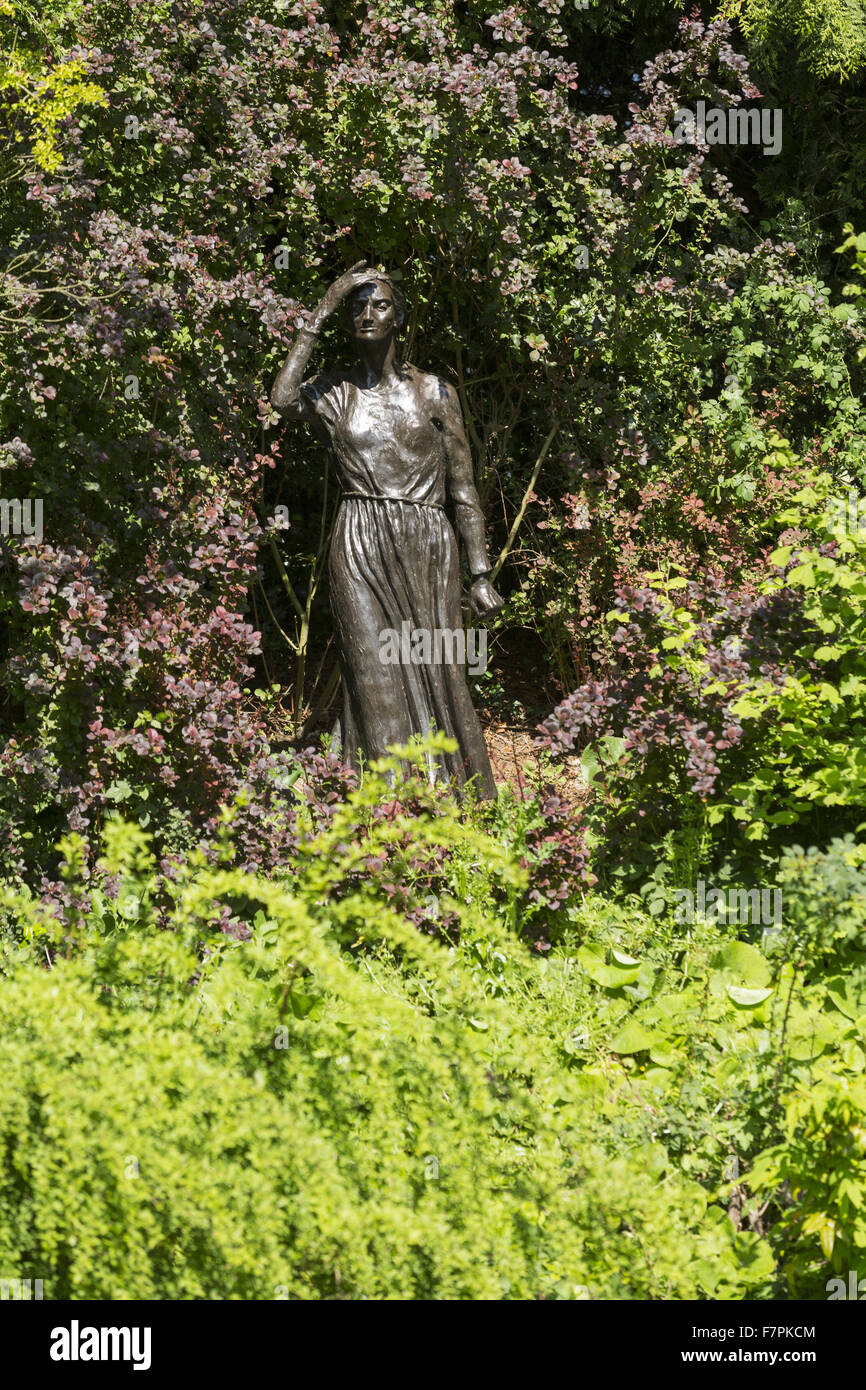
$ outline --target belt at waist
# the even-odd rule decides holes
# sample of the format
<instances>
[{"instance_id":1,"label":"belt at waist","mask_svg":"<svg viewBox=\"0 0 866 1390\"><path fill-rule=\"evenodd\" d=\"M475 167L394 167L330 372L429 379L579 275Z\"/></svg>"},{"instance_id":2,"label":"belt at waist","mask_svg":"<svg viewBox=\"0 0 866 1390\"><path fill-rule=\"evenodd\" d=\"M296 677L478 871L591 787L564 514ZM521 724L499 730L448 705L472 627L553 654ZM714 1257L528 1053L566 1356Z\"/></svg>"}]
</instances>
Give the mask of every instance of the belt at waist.
<instances>
[{"instance_id":1,"label":"belt at waist","mask_svg":"<svg viewBox=\"0 0 866 1390\"><path fill-rule=\"evenodd\" d=\"M398 502L420 507L445 510L443 504L435 502L428 502L407 498L387 496L381 496L354 491L343 492L343 499L352 499L369 500L377 502Z\"/></svg>"}]
</instances>

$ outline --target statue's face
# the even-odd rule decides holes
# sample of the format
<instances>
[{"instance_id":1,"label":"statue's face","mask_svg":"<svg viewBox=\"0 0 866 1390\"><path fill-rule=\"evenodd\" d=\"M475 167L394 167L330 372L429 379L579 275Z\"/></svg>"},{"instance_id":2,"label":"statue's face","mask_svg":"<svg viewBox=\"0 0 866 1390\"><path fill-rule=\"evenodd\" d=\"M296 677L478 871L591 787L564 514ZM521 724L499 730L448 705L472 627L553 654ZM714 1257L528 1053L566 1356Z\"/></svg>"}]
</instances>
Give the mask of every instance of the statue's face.
<instances>
[{"instance_id":1,"label":"statue's face","mask_svg":"<svg viewBox=\"0 0 866 1390\"><path fill-rule=\"evenodd\" d=\"M372 342L386 340L396 329L396 308L389 287L376 281L362 286L351 297L349 303L349 312L354 336L357 342Z\"/></svg>"}]
</instances>

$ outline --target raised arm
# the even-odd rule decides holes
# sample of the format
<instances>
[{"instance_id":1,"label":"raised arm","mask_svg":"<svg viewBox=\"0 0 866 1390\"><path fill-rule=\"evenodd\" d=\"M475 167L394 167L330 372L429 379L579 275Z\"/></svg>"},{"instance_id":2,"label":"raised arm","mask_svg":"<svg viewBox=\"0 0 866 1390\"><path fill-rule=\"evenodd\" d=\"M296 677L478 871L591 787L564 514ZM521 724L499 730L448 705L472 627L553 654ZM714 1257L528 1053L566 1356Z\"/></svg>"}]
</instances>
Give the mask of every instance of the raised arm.
<instances>
[{"instance_id":1,"label":"raised arm","mask_svg":"<svg viewBox=\"0 0 866 1390\"><path fill-rule=\"evenodd\" d=\"M504 601L493 588L488 577L491 569L486 540L483 514L474 480L472 461L457 394L448 384L439 382L439 407L442 413L443 435L448 465L447 480L448 493L454 505L457 527L465 544L472 582L469 594L470 603L477 616L495 613L504 606Z\"/></svg>"},{"instance_id":2,"label":"raised arm","mask_svg":"<svg viewBox=\"0 0 866 1390\"><path fill-rule=\"evenodd\" d=\"M323 324L355 287L366 282L369 278L366 261L359 261L330 286L312 315L308 326L300 330L282 368L275 379L270 395L271 405L286 418L300 418L304 413L304 405L298 392Z\"/></svg>"}]
</instances>

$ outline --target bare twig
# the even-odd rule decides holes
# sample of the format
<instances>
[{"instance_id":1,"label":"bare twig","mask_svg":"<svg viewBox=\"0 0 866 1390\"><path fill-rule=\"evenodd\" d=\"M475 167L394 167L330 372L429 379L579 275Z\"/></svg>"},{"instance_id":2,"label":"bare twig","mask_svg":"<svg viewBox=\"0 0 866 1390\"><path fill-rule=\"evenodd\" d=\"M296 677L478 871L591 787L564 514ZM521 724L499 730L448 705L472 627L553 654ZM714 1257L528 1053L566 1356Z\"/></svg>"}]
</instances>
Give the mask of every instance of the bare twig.
<instances>
[{"instance_id":1,"label":"bare twig","mask_svg":"<svg viewBox=\"0 0 866 1390\"><path fill-rule=\"evenodd\" d=\"M534 466L531 478L505 544L491 572L491 582L494 582L511 550L524 517L537 480L544 462L554 438L559 428L559 421L555 420L553 425L546 438Z\"/></svg>"}]
</instances>

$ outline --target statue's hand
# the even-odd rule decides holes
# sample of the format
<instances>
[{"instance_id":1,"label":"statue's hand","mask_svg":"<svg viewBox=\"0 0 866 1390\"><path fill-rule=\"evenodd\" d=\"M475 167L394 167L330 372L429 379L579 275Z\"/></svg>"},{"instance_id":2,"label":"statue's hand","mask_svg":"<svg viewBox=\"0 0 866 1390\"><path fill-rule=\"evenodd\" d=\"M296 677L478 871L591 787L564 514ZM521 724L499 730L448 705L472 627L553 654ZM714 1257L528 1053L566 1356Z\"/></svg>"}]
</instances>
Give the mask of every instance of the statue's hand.
<instances>
[{"instance_id":1,"label":"statue's hand","mask_svg":"<svg viewBox=\"0 0 866 1390\"><path fill-rule=\"evenodd\" d=\"M484 575L473 582L469 592L469 602L474 613L480 617L493 614L501 610L504 606L504 601L493 587L489 579Z\"/></svg>"},{"instance_id":2,"label":"statue's hand","mask_svg":"<svg viewBox=\"0 0 866 1390\"><path fill-rule=\"evenodd\" d=\"M312 318L311 326L316 332L328 317L333 314L338 307L353 290L361 285L369 282L371 274L366 260L361 260L332 283L320 302Z\"/></svg>"}]
</instances>

